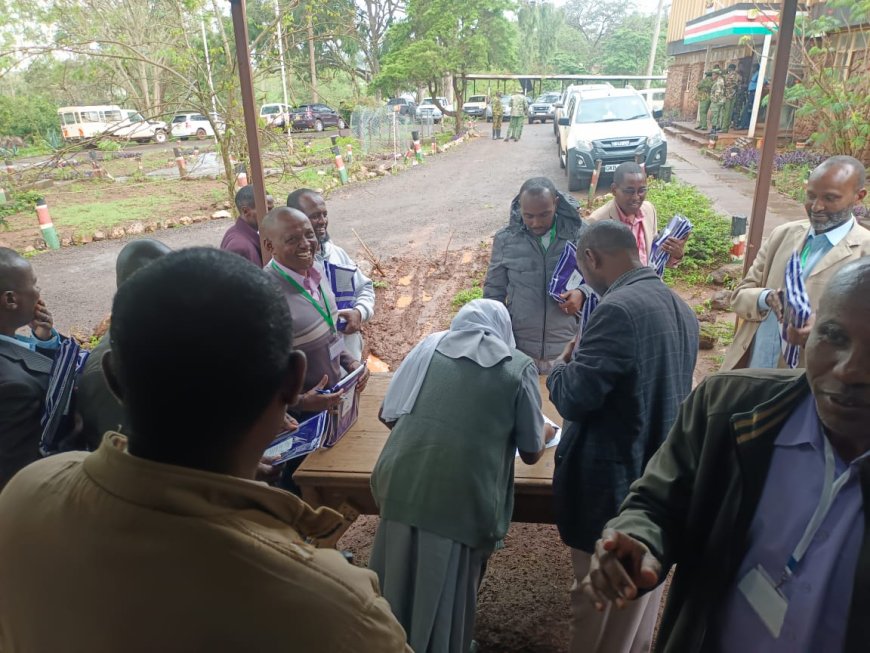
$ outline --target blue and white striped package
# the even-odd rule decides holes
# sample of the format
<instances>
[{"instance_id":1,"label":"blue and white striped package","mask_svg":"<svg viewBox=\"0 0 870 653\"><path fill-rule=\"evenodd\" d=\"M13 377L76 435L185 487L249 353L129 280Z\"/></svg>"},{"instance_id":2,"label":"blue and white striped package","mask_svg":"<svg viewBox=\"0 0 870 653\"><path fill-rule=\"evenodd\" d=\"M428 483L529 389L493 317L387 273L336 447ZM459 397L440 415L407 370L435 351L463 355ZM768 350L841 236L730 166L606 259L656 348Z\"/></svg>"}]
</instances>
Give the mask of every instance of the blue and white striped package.
<instances>
[{"instance_id":1,"label":"blue and white striped package","mask_svg":"<svg viewBox=\"0 0 870 653\"><path fill-rule=\"evenodd\" d=\"M276 466L312 452L321 446L322 442L329 420L327 411L323 411L302 422L296 431L287 431L278 435L272 442L264 453L264 457L278 457L271 465Z\"/></svg>"},{"instance_id":2,"label":"blue and white striped package","mask_svg":"<svg viewBox=\"0 0 870 653\"><path fill-rule=\"evenodd\" d=\"M681 240L687 237L691 232L693 227L690 221L684 216L677 214L671 220L668 224L653 241L649 258L649 266L653 268L660 277L663 276L665 268L670 256L663 248L664 242L670 237Z\"/></svg>"},{"instance_id":3,"label":"blue and white striped package","mask_svg":"<svg viewBox=\"0 0 870 653\"><path fill-rule=\"evenodd\" d=\"M356 289L355 276L358 268L339 265L324 261L324 271L336 300L337 310L343 310L353 308Z\"/></svg>"},{"instance_id":4,"label":"blue and white striped package","mask_svg":"<svg viewBox=\"0 0 870 653\"><path fill-rule=\"evenodd\" d=\"M812 307L804 283L802 266L799 251L794 251L787 264L784 283L783 304L783 319L781 328L782 350L784 359L789 368L797 367L800 357L800 346L790 344L787 340L787 330L788 326L799 328L805 327L812 313Z\"/></svg>"},{"instance_id":5,"label":"blue and white striped package","mask_svg":"<svg viewBox=\"0 0 870 653\"><path fill-rule=\"evenodd\" d=\"M69 416L70 404L76 379L88 357L89 352L82 350L77 342L72 338L63 338L54 358L41 421L42 431L39 444L40 455L48 456L68 449L64 445L70 429L64 427L64 418Z\"/></svg>"},{"instance_id":6,"label":"blue and white striped package","mask_svg":"<svg viewBox=\"0 0 870 653\"><path fill-rule=\"evenodd\" d=\"M577 268L576 261L576 246L569 242L566 245L554 271L553 275L548 285L548 294L559 303L566 301L561 297L561 293L579 288L584 282L583 276Z\"/></svg>"}]
</instances>

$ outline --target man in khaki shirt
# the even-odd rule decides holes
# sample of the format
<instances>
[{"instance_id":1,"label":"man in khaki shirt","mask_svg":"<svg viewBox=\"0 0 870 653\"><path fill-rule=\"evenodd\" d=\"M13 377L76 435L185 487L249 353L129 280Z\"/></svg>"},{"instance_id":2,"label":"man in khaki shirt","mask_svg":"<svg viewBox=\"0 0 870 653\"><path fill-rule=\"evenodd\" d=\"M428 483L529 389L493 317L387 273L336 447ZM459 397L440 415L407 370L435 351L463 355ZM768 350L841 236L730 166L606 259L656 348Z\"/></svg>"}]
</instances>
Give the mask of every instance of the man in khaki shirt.
<instances>
[{"instance_id":1,"label":"man in khaki shirt","mask_svg":"<svg viewBox=\"0 0 870 653\"><path fill-rule=\"evenodd\" d=\"M289 310L269 278L238 256L213 249L190 249L170 254L137 273L119 289L114 301L110 351L104 358L104 373L127 410L131 424L129 437L108 433L96 453L65 453L31 464L12 479L0 496L0 651L118 653L221 651L240 652L358 653L409 652L403 631L378 591L375 574L348 564L336 550L317 549L309 542L329 536L340 524L340 515L326 508L314 510L293 495L252 480L263 452L280 429L287 404L295 402L306 366L304 356L293 349Z\"/></svg>"}]
</instances>

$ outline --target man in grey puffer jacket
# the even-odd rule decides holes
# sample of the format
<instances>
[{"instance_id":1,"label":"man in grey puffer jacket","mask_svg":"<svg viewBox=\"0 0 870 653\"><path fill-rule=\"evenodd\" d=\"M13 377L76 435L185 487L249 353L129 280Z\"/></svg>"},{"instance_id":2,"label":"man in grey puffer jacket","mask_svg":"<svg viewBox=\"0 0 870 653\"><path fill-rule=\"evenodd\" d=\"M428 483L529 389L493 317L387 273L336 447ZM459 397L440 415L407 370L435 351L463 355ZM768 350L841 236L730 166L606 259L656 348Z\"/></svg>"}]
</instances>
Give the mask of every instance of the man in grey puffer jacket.
<instances>
[{"instance_id":1,"label":"man in grey puffer jacket","mask_svg":"<svg viewBox=\"0 0 870 653\"><path fill-rule=\"evenodd\" d=\"M560 304L548 295L547 287L567 242L575 242L585 225L579 216L579 206L574 198L559 192L549 178L537 177L526 181L511 204L510 223L495 234L490 262L483 288L484 297L505 303L510 313L517 348L535 360L539 373L546 374L577 331L577 315L586 297L580 290L563 293L564 303Z\"/></svg>"}]
</instances>

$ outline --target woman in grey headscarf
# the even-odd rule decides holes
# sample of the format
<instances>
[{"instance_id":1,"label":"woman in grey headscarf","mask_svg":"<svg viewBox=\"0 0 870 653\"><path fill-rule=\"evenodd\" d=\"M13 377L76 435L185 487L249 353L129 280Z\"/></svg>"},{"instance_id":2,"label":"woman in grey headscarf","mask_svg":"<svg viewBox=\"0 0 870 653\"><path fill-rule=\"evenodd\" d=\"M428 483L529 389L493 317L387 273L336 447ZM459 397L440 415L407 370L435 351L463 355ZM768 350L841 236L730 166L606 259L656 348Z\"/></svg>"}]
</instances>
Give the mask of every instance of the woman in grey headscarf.
<instances>
[{"instance_id":1,"label":"woman in grey headscarf","mask_svg":"<svg viewBox=\"0 0 870 653\"><path fill-rule=\"evenodd\" d=\"M392 431L372 474L372 491L382 514L369 565L378 575L382 591L404 629L413 650L431 653L468 653L471 645L478 588L487 558L506 534L513 509L513 474L516 449L525 463L534 464L543 452L544 442L554 434L543 420L537 370L531 358L516 350L508 311L502 303L483 299L471 301L454 318L450 330L430 335L413 349L394 375L381 408L380 418Z\"/></svg>"}]
</instances>

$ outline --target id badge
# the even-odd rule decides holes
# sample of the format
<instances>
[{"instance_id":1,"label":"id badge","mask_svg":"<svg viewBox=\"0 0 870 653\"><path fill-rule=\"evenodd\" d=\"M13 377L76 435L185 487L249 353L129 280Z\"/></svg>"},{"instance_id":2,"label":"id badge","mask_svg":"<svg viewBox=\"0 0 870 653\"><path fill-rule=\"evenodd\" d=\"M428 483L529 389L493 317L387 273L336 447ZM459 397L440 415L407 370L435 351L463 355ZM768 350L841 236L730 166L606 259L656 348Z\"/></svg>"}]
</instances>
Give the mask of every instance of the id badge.
<instances>
[{"instance_id":1,"label":"id badge","mask_svg":"<svg viewBox=\"0 0 870 653\"><path fill-rule=\"evenodd\" d=\"M748 572L740 582L738 588L775 639L779 637L784 621L788 606L788 602L764 568L759 564Z\"/></svg>"},{"instance_id":2,"label":"id badge","mask_svg":"<svg viewBox=\"0 0 870 653\"><path fill-rule=\"evenodd\" d=\"M345 348L343 337L337 337L329 346L330 360L337 360Z\"/></svg>"}]
</instances>

